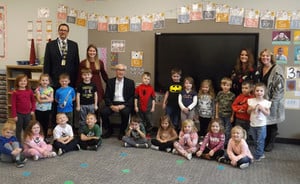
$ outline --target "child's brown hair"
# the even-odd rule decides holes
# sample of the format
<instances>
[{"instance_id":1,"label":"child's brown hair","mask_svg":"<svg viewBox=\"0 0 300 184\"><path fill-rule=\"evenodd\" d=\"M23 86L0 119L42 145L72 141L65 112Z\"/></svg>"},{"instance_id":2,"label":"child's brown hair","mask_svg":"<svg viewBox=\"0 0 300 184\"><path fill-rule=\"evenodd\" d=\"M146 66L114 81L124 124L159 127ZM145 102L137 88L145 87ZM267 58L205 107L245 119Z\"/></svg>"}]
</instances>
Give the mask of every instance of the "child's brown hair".
<instances>
[{"instance_id":1,"label":"child's brown hair","mask_svg":"<svg viewBox=\"0 0 300 184\"><path fill-rule=\"evenodd\" d=\"M88 73L92 74L92 70L88 68L85 68L81 69L81 74L85 74Z\"/></svg>"},{"instance_id":2,"label":"child's brown hair","mask_svg":"<svg viewBox=\"0 0 300 184\"><path fill-rule=\"evenodd\" d=\"M221 85L225 84L229 84L231 87L232 83L232 80L228 77L223 77L221 80Z\"/></svg>"},{"instance_id":3,"label":"child's brown hair","mask_svg":"<svg viewBox=\"0 0 300 184\"><path fill-rule=\"evenodd\" d=\"M159 128L162 129L162 125L161 127L162 121L163 123L166 119L167 121L169 124L169 125L166 130L173 129L174 129L173 123L172 123L169 115L164 115L160 117L160 123Z\"/></svg>"},{"instance_id":4,"label":"child's brown hair","mask_svg":"<svg viewBox=\"0 0 300 184\"><path fill-rule=\"evenodd\" d=\"M216 122L216 124L217 122L220 128L219 132L222 133L224 133L225 130L221 119L219 118L215 118L211 119L211 120L208 126L207 132L211 132L211 130L212 124Z\"/></svg>"},{"instance_id":5,"label":"child's brown hair","mask_svg":"<svg viewBox=\"0 0 300 184\"><path fill-rule=\"evenodd\" d=\"M19 87L19 83L22 79L26 78L27 82L27 86L24 88L29 89L30 89L30 84L28 80L28 76L25 74L19 74L16 78L14 88L15 86L15 90L17 90Z\"/></svg>"},{"instance_id":6,"label":"child's brown hair","mask_svg":"<svg viewBox=\"0 0 300 184\"><path fill-rule=\"evenodd\" d=\"M178 68L173 68L171 71L171 75L177 74L181 75L182 74L182 70Z\"/></svg>"},{"instance_id":7,"label":"child's brown hair","mask_svg":"<svg viewBox=\"0 0 300 184\"><path fill-rule=\"evenodd\" d=\"M32 131L32 127L37 124L40 128L40 130L39 134L44 137L43 129L40 123L36 120L31 120L26 128L23 136L23 139L25 142L26 138L30 137L28 138L31 139L33 135Z\"/></svg>"},{"instance_id":8,"label":"child's brown hair","mask_svg":"<svg viewBox=\"0 0 300 184\"><path fill-rule=\"evenodd\" d=\"M67 79L70 80L70 78L69 74L65 73L63 73L59 75L59 80L63 79Z\"/></svg>"}]
</instances>

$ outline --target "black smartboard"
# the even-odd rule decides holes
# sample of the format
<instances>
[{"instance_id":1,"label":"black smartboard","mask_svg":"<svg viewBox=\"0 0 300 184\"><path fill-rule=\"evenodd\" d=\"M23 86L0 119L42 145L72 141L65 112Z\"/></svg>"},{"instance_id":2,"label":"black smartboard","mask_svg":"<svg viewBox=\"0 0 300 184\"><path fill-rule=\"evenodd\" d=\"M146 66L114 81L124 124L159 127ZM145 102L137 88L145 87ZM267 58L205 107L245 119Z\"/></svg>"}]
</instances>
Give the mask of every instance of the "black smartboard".
<instances>
[{"instance_id":1,"label":"black smartboard","mask_svg":"<svg viewBox=\"0 0 300 184\"><path fill-rule=\"evenodd\" d=\"M239 55L240 50L243 48L251 49L256 59L258 52L259 33L162 33L155 35L155 90L159 92L164 92L167 84L170 82L171 78L170 72L172 68L178 68L182 69L182 79L186 76L190 76L194 78L197 91L201 81L205 79L209 79L213 80L214 86L216 91L220 90L219 83L222 77L227 76L229 77Z\"/></svg>"}]
</instances>

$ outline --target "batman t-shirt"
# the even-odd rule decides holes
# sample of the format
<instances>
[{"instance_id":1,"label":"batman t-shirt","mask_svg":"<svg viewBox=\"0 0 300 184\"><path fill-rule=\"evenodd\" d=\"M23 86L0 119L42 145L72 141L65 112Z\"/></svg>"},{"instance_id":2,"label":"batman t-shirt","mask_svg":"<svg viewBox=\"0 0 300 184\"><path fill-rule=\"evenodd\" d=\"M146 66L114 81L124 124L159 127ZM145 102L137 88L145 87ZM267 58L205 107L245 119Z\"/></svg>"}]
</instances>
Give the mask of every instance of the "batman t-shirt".
<instances>
[{"instance_id":1,"label":"batman t-shirt","mask_svg":"<svg viewBox=\"0 0 300 184\"><path fill-rule=\"evenodd\" d=\"M170 86L169 84L167 91L168 89L169 95L167 101L167 105L170 106L178 106L178 96L182 90L182 83L180 82L171 82Z\"/></svg>"}]
</instances>

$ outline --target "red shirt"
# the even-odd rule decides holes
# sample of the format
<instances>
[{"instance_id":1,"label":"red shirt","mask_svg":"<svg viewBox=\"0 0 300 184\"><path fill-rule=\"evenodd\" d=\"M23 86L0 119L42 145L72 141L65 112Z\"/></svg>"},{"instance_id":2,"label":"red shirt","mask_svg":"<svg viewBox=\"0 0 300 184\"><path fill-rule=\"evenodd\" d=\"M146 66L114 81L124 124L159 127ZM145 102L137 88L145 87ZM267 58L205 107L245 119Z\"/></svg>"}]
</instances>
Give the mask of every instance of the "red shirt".
<instances>
[{"instance_id":1,"label":"red shirt","mask_svg":"<svg viewBox=\"0 0 300 184\"><path fill-rule=\"evenodd\" d=\"M12 106L11 110L11 114L13 118L17 116L17 113L24 114L28 114L35 111L35 98L32 90L31 89L28 89L24 90L17 90L13 91L11 101Z\"/></svg>"},{"instance_id":2,"label":"red shirt","mask_svg":"<svg viewBox=\"0 0 300 184\"><path fill-rule=\"evenodd\" d=\"M246 120L249 121L250 119L250 114L247 113L248 105L247 100L250 98L254 98L254 96L252 95L248 95L240 94L234 101L232 105L232 108L235 114L235 117L242 120ZM238 111L243 110L243 112L240 112Z\"/></svg>"},{"instance_id":3,"label":"red shirt","mask_svg":"<svg viewBox=\"0 0 300 184\"><path fill-rule=\"evenodd\" d=\"M138 99L138 105L140 109L141 112L146 112L146 111L151 109L152 105L153 98L154 100L155 98L155 93L153 87L150 85L140 84L135 90L135 98Z\"/></svg>"}]
</instances>

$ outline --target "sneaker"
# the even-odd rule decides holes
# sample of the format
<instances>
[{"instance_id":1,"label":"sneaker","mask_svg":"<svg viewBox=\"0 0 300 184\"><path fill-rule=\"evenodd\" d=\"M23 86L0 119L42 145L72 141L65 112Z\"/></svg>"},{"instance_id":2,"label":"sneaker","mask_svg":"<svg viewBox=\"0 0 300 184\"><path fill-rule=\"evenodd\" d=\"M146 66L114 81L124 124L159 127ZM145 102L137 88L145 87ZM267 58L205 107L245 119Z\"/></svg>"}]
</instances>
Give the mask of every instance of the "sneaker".
<instances>
[{"instance_id":1,"label":"sneaker","mask_svg":"<svg viewBox=\"0 0 300 184\"><path fill-rule=\"evenodd\" d=\"M77 149L77 150L81 150L81 148L79 144L76 145Z\"/></svg>"},{"instance_id":2,"label":"sneaker","mask_svg":"<svg viewBox=\"0 0 300 184\"><path fill-rule=\"evenodd\" d=\"M50 151L49 157L56 157L57 155L53 150L51 153Z\"/></svg>"},{"instance_id":3,"label":"sneaker","mask_svg":"<svg viewBox=\"0 0 300 184\"><path fill-rule=\"evenodd\" d=\"M92 145L94 146L87 146L87 150L90 150L97 151L98 147L97 145Z\"/></svg>"},{"instance_id":4,"label":"sneaker","mask_svg":"<svg viewBox=\"0 0 300 184\"><path fill-rule=\"evenodd\" d=\"M192 153L188 153L186 156L187 159L190 160L192 159Z\"/></svg>"},{"instance_id":5,"label":"sneaker","mask_svg":"<svg viewBox=\"0 0 300 184\"><path fill-rule=\"evenodd\" d=\"M249 163L244 163L239 166L240 169L244 169L248 167L249 165Z\"/></svg>"},{"instance_id":6,"label":"sneaker","mask_svg":"<svg viewBox=\"0 0 300 184\"><path fill-rule=\"evenodd\" d=\"M59 156L61 156L63 153L62 148L59 148L57 154Z\"/></svg>"},{"instance_id":7,"label":"sneaker","mask_svg":"<svg viewBox=\"0 0 300 184\"><path fill-rule=\"evenodd\" d=\"M17 162L16 160L16 166L17 168L21 168L25 166L25 165L22 161L18 160Z\"/></svg>"},{"instance_id":8,"label":"sneaker","mask_svg":"<svg viewBox=\"0 0 300 184\"><path fill-rule=\"evenodd\" d=\"M173 154L178 154L178 151L174 148L172 151Z\"/></svg>"},{"instance_id":9,"label":"sneaker","mask_svg":"<svg viewBox=\"0 0 300 184\"><path fill-rule=\"evenodd\" d=\"M130 147L128 143L126 142L124 142L124 147Z\"/></svg>"},{"instance_id":10,"label":"sneaker","mask_svg":"<svg viewBox=\"0 0 300 184\"><path fill-rule=\"evenodd\" d=\"M166 148L166 152L170 153L172 150L171 148Z\"/></svg>"},{"instance_id":11,"label":"sneaker","mask_svg":"<svg viewBox=\"0 0 300 184\"><path fill-rule=\"evenodd\" d=\"M255 159L255 161L259 162L263 160L262 159L266 158L265 157L264 153L263 155L258 158L259 159Z\"/></svg>"},{"instance_id":12,"label":"sneaker","mask_svg":"<svg viewBox=\"0 0 300 184\"><path fill-rule=\"evenodd\" d=\"M218 162L228 164L230 164L230 160L227 159L223 156L219 158L218 161Z\"/></svg>"},{"instance_id":13,"label":"sneaker","mask_svg":"<svg viewBox=\"0 0 300 184\"><path fill-rule=\"evenodd\" d=\"M36 161L40 158L39 157L38 155L34 155L33 158L34 161Z\"/></svg>"},{"instance_id":14,"label":"sneaker","mask_svg":"<svg viewBox=\"0 0 300 184\"><path fill-rule=\"evenodd\" d=\"M146 143L144 144L145 148L149 148L149 145L150 144Z\"/></svg>"},{"instance_id":15,"label":"sneaker","mask_svg":"<svg viewBox=\"0 0 300 184\"><path fill-rule=\"evenodd\" d=\"M155 150L159 150L159 147L154 145L150 145L152 146L150 148Z\"/></svg>"}]
</instances>

